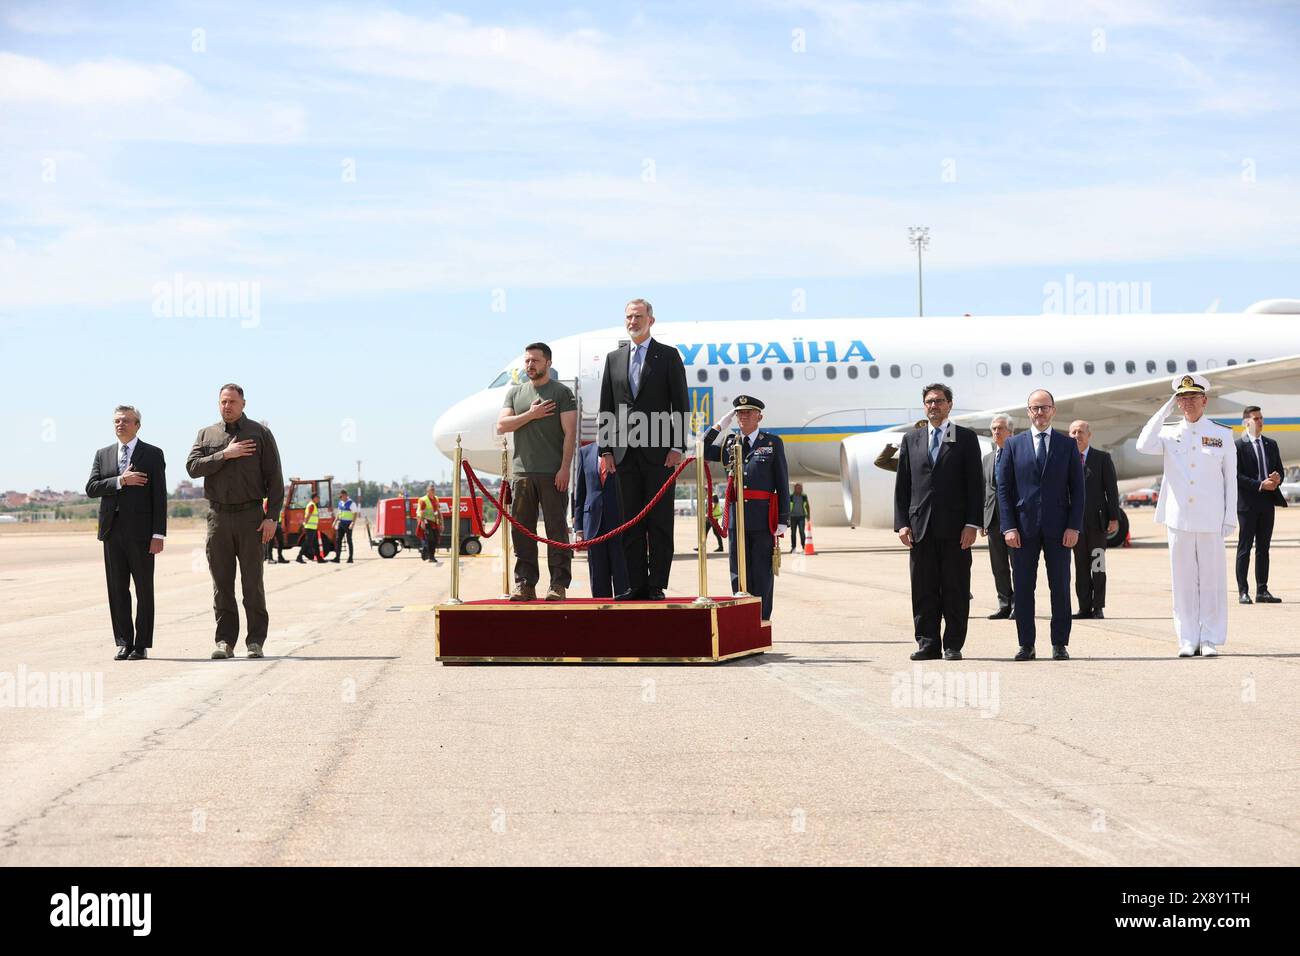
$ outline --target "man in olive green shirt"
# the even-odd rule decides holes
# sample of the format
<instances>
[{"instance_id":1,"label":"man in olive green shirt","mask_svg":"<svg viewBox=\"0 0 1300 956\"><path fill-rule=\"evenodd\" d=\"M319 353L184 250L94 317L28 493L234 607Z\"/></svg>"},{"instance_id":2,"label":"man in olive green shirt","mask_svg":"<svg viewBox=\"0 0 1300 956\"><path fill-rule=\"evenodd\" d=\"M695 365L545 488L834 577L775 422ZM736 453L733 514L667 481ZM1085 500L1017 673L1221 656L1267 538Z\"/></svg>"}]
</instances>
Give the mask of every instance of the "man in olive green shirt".
<instances>
[{"instance_id":1,"label":"man in olive green shirt","mask_svg":"<svg viewBox=\"0 0 1300 956\"><path fill-rule=\"evenodd\" d=\"M216 644L212 659L231 658L239 637L239 616L234 591L236 561L242 583L243 605L248 621L246 639L248 658L261 658L269 624L263 582L263 547L276 533L276 518L283 504L284 488L277 442L268 429L244 416L244 391L238 384L228 383L218 392L221 421L200 430L185 464L191 478L204 478L204 495L211 505L207 520L206 553L213 582Z\"/></svg>"},{"instance_id":2,"label":"man in olive green shirt","mask_svg":"<svg viewBox=\"0 0 1300 956\"><path fill-rule=\"evenodd\" d=\"M535 530L540 506L547 539L568 542L567 509L571 466L576 443L577 413L573 391L550 376L552 350L543 342L526 346L523 367L529 381L509 388L498 419L497 434L514 433L514 448L511 514L526 527ZM537 543L512 527L512 540L516 554L513 601L533 600L540 575ZM548 546L549 587L545 600L563 600L571 580L571 551L567 550Z\"/></svg>"}]
</instances>

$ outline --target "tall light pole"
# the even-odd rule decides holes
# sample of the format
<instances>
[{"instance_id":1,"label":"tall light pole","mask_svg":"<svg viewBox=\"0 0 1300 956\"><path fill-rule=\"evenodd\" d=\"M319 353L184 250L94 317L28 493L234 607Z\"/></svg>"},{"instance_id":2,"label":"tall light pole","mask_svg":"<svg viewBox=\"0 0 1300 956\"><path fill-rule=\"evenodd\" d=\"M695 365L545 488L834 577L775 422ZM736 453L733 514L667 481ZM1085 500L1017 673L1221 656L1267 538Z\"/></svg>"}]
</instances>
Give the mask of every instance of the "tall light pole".
<instances>
[{"instance_id":1,"label":"tall light pole","mask_svg":"<svg viewBox=\"0 0 1300 956\"><path fill-rule=\"evenodd\" d=\"M918 259L918 316L923 316L922 258L922 253L929 245L929 226L913 226L908 229L909 242L916 247Z\"/></svg>"}]
</instances>

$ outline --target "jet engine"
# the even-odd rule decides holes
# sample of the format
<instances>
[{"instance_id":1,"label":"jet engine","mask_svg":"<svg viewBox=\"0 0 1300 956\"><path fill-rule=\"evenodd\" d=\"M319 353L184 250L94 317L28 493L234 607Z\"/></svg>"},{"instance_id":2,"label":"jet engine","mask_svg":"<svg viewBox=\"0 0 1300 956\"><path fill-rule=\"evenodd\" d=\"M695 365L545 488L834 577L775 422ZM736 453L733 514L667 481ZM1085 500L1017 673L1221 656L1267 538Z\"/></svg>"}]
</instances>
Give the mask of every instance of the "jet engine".
<instances>
[{"instance_id":1,"label":"jet engine","mask_svg":"<svg viewBox=\"0 0 1300 956\"><path fill-rule=\"evenodd\" d=\"M852 435L840 443L840 477L845 513L851 526L858 527L893 528L895 472L875 466L875 461L888 443L898 447L904 433L897 431L882 431Z\"/></svg>"}]
</instances>

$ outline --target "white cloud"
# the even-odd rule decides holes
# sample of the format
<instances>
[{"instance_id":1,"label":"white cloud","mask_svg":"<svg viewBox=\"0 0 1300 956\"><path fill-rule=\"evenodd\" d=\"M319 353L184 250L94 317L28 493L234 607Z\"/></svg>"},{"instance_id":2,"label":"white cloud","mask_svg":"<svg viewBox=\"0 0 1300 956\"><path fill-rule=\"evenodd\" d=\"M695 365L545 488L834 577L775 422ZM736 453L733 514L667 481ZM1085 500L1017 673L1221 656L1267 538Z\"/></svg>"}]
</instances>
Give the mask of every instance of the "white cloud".
<instances>
[{"instance_id":1,"label":"white cloud","mask_svg":"<svg viewBox=\"0 0 1300 956\"><path fill-rule=\"evenodd\" d=\"M0 52L0 102L47 105L59 107L76 106L103 106L136 103L155 105L174 101L193 92L193 79L182 71L166 65L145 65L111 59L60 66L29 56Z\"/></svg>"}]
</instances>

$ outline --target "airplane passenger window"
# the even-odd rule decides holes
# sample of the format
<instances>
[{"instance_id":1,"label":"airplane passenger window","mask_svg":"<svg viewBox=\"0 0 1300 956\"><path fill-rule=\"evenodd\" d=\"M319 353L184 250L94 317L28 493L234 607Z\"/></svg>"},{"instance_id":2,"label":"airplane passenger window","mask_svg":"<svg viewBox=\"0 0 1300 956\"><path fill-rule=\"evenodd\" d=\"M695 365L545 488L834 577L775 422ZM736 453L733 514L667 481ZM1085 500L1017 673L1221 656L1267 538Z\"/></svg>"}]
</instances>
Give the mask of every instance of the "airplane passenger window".
<instances>
[{"instance_id":1,"label":"airplane passenger window","mask_svg":"<svg viewBox=\"0 0 1300 956\"><path fill-rule=\"evenodd\" d=\"M1190 372L1195 372L1197 369L1197 362L1194 360L1188 360L1187 365L1187 370Z\"/></svg>"},{"instance_id":2,"label":"airplane passenger window","mask_svg":"<svg viewBox=\"0 0 1300 956\"><path fill-rule=\"evenodd\" d=\"M1028 362L1022 362L1022 373L1026 376L1032 375L1032 364Z\"/></svg>"},{"instance_id":3,"label":"airplane passenger window","mask_svg":"<svg viewBox=\"0 0 1300 956\"><path fill-rule=\"evenodd\" d=\"M1232 366L1238 364L1236 359L1228 359L1226 363L1228 366Z\"/></svg>"},{"instance_id":4,"label":"airplane passenger window","mask_svg":"<svg viewBox=\"0 0 1300 956\"><path fill-rule=\"evenodd\" d=\"M922 367L918 364L913 364L911 367L911 373L913 378L920 378L922 375Z\"/></svg>"},{"instance_id":5,"label":"airplane passenger window","mask_svg":"<svg viewBox=\"0 0 1300 956\"><path fill-rule=\"evenodd\" d=\"M988 367L986 363L981 362L976 365L977 376L982 377L986 377L988 373Z\"/></svg>"},{"instance_id":6,"label":"airplane passenger window","mask_svg":"<svg viewBox=\"0 0 1300 956\"><path fill-rule=\"evenodd\" d=\"M1105 370L1107 374L1114 374L1115 368L1116 367L1114 361L1109 360L1105 362Z\"/></svg>"},{"instance_id":7,"label":"airplane passenger window","mask_svg":"<svg viewBox=\"0 0 1300 956\"><path fill-rule=\"evenodd\" d=\"M1177 371L1177 363L1171 359L1166 361L1166 368L1169 373L1173 373Z\"/></svg>"},{"instance_id":8,"label":"airplane passenger window","mask_svg":"<svg viewBox=\"0 0 1300 956\"><path fill-rule=\"evenodd\" d=\"M943 373L945 377L952 377L954 374L954 366L950 363L945 363L943 367Z\"/></svg>"},{"instance_id":9,"label":"airplane passenger window","mask_svg":"<svg viewBox=\"0 0 1300 956\"><path fill-rule=\"evenodd\" d=\"M901 370L899 366L895 364L890 366L890 374L892 378L899 378L901 374Z\"/></svg>"},{"instance_id":10,"label":"airplane passenger window","mask_svg":"<svg viewBox=\"0 0 1300 956\"><path fill-rule=\"evenodd\" d=\"M1153 360L1147 360L1145 365L1147 373L1154 374L1157 370L1157 363Z\"/></svg>"},{"instance_id":11,"label":"airplane passenger window","mask_svg":"<svg viewBox=\"0 0 1300 956\"><path fill-rule=\"evenodd\" d=\"M729 378L729 372L726 368L718 370L718 377L719 381L726 382Z\"/></svg>"},{"instance_id":12,"label":"airplane passenger window","mask_svg":"<svg viewBox=\"0 0 1300 956\"><path fill-rule=\"evenodd\" d=\"M1095 364L1091 361L1084 361L1084 369L1085 373L1090 375L1094 373L1095 369Z\"/></svg>"},{"instance_id":13,"label":"airplane passenger window","mask_svg":"<svg viewBox=\"0 0 1300 956\"><path fill-rule=\"evenodd\" d=\"M816 368L810 364L805 367L805 378L810 381L815 380L816 374Z\"/></svg>"},{"instance_id":14,"label":"airplane passenger window","mask_svg":"<svg viewBox=\"0 0 1300 956\"><path fill-rule=\"evenodd\" d=\"M1125 364L1125 368L1127 373L1131 374L1136 371L1136 363L1132 360L1127 360Z\"/></svg>"},{"instance_id":15,"label":"airplane passenger window","mask_svg":"<svg viewBox=\"0 0 1300 956\"><path fill-rule=\"evenodd\" d=\"M707 382L708 378L708 373L706 369L702 368L697 371L697 380L700 382Z\"/></svg>"},{"instance_id":16,"label":"airplane passenger window","mask_svg":"<svg viewBox=\"0 0 1300 956\"><path fill-rule=\"evenodd\" d=\"M837 375L837 370L835 366L828 366L826 370L826 377L829 379L835 379Z\"/></svg>"},{"instance_id":17,"label":"airplane passenger window","mask_svg":"<svg viewBox=\"0 0 1300 956\"><path fill-rule=\"evenodd\" d=\"M787 366L783 370L783 376L787 381L793 379L794 375L793 369Z\"/></svg>"},{"instance_id":18,"label":"airplane passenger window","mask_svg":"<svg viewBox=\"0 0 1300 956\"><path fill-rule=\"evenodd\" d=\"M880 373L879 366L873 364L869 366L868 372L870 377L874 379L879 377Z\"/></svg>"},{"instance_id":19,"label":"airplane passenger window","mask_svg":"<svg viewBox=\"0 0 1300 956\"><path fill-rule=\"evenodd\" d=\"M1042 365L1042 370L1044 375L1052 375L1054 370L1053 365L1050 361L1045 361Z\"/></svg>"},{"instance_id":20,"label":"airplane passenger window","mask_svg":"<svg viewBox=\"0 0 1300 956\"><path fill-rule=\"evenodd\" d=\"M771 368L765 367L762 370L761 374L764 381L770 381L773 377Z\"/></svg>"},{"instance_id":21,"label":"airplane passenger window","mask_svg":"<svg viewBox=\"0 0 1300 956\"><path fill-rule=\"evenodd\" d=\"M858 377L859 373L857 366L849 366L847 369L847 374L850 379L855 379Z\"/></svg>"},{"instance_id":22,"label":"airplane passenger window","mask_svg":"<svg viewBox=\"0 0 1300 956\"><path fill-rule=\"evenodd\" d=\"M1009 376L1011 373L1011 367L1009 363L1003 362L1005 363L1001 363L1000 369L1002 376Z\"/></svg>"},{"instance_id":23,"label":"airplane passenger window","mask_svg":"<svg viewBox=\"0 0 1300 956\"><path fill-rule=\"evenodd\" d=\"M1065 361L1063 364L1063 370L1065 374L1070 375L1074 374L1074 366L1073 362L1069 361Z\"/></svg>"},{"instance_id":24,"label":"airplane passenger window","mask_svg":"<svg viewBox=\"0 0 1300 956\"><path fill-rule=\"evenodd\" d=\"M749 381L751 377L751 371L747 368L742 368L740 371L740 377L742 381Z\"/></svg>"},{"instance_id":25,"label":"airplane passenger window","mask_svg":"<svg viewBox=\"0 0 1300 956\"><path fill-rule=\"evenodd\" d=\"M1218 361L1210 358L1207 362L1207 369L1213 369L1218 367Z\"/></svg>"}]
</instances>

